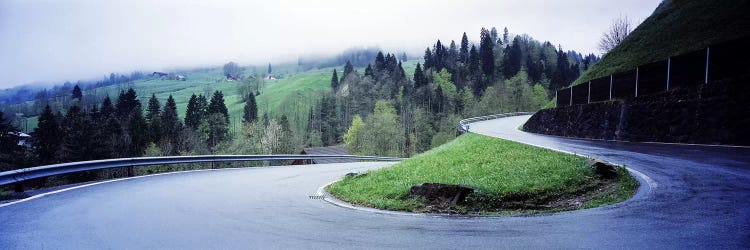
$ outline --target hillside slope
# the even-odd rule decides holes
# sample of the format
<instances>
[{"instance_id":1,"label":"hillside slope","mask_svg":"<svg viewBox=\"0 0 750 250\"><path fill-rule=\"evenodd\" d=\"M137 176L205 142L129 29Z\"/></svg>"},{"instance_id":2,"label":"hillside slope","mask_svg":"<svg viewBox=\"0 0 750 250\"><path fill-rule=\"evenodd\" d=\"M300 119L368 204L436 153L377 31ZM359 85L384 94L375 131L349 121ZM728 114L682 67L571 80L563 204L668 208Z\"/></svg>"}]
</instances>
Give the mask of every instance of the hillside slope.
<instances>
[{"instance_id":1,"label":"hillside slope","mask_svg":"<svg viewBox=\"0 0 750 250\"><path fill-rule=\"evenodd\" d=\"M675 55L704 48L708 45L738 38L750 36L750 19L748 15L750 11L750 1L705 1L665 0L657 8L654 13L636 28L622 43L607 54L603 56L601 60L580 76L573 84L584 82L618 72L632 69L639 65L663 59Z\"/></svg>"}]
</instances>

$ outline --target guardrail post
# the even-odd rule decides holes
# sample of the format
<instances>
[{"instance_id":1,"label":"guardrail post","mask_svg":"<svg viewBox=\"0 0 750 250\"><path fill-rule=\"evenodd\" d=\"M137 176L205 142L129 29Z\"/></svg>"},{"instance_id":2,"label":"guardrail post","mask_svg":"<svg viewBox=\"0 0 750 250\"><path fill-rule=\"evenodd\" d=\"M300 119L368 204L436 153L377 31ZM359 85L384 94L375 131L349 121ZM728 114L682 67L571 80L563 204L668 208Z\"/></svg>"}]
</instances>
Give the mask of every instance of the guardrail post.
<instances>
[{"instance_id":1,"label":"guardrail post","mask_svg":"<svg viewBox=\"0 0 750 250\"><path fill-rule=\"evenodd\" d=\"M668 60L667 76L666 85L666 90L669 91L670 82L670 78L671 62L671 57L669 57Z\"/></svg>"},{"instance_id":2,"label":"guardrail post","mask_svg":"<svg viewBox=\"0 0 750 250\"><path fill-rule=\"evenodd\" d=\"M589 81L588 84L588 89L587 104L591 103L590 102L591 86L591 81Z\"/></svg>"},{"instance_id":3,"label":"guardrail post","mask_svg":"<svg viewBox=\"0 0 750 250\"><path fill-rule=\"evenodd\" d=\"M708 82L709 65L710 47L707 47L706 50L706 58L705 69L705 73L704 84L707 84Z\"/></svg>"},{"instance_id":4,"label":"guardrail post","mask_svg":"<svg viewBox=\"0 0 750 250\"><path fill-rule=\"evenodd\" d=\"M14 184L14 192L19 193L25 192L24 191L23 182L18 182Z\"/></svg>"},{"instance_id":5,"label":"guardrail post","mask_svg":"<svg viewBox=\"0 0 750 250\"><path fill-rule=\"evenodd\" d=\"M638 95L638 89L639 73L639 67L636 67L636 71L635 88L635 97L639 96Z\"/></svg>"},{"instance_id":6,"label":"guardrail post","mask_svg":"<svg viewBox=\"0 0 750 250\"><path fill-rule=\"evenodd\" d=\"M134 175L134 169L133 169L134 167L132 166L130 166L126 168L127 172L127 176L129 177L133 177Z\"/></svg>"},{"instance_id":7,"label":"guardrail post","mask_svg":"<svg viewBox=\"0 0 750 250\"><path fill-rule=\"evenodd\" d=\"M613 80L613 74L611 74L610 77L609 94L609 99L610 101L612 100L612 96Z\"/></svg>"}]
</instances>

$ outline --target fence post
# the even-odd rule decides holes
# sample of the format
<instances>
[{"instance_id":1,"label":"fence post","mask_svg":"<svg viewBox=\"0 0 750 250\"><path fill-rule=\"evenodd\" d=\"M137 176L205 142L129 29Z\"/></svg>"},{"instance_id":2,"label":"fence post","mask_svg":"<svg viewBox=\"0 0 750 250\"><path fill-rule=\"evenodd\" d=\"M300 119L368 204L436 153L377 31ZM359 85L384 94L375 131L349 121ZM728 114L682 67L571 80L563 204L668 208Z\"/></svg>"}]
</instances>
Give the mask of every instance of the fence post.
<instances>
[{"instance_id":1,"label":"fence post","mask_svg":"<svg viewBox=\"0 0 750 250\"><path fill-rule=\"evenodd\" d=\"M590 96L591 92L590 94L591 88L591 81L589 81L588 84L588 91L587 104L590 103Z\"/></svg>"},{"instance_id":2,"label":"fence post","mask_svg":"<svg viewBox=\"0 0 750 250\"><path fill-rule=\"evenodd\" d=\"M556 107L559 102L558 94L559 90L557 91L555 91Z\"/></svg>"},{"instance_id":3,"label":"fence post","mask_svg":"<svg viewBox=\"0 0 750 250\"><path fill-rule=\"evenodd\" d=\"M707 47L705 69L705 73L704 84L707 84L708 82L709 64L710 51L710 47Z\"/></svg>"},{"instance_id":4,"label":"fence post","mask_svg":"<svg viewBox=\"0 0 750 250\"><path fill-rule=\"evenodd\" d=\"M573 102L573 88L572 86L568 89L570 89L570 99L569 97L570 102L570 106L572 106Z\"/></svg>"},{"instance_id":5,"label":"fence post","mask_svg":"<svg viewBox=\"0 0 750 250\"><path fill-rule=\"evenodd\" d=\"M667 78L666 83L666 90L669 91L670 79L671 62L671 57L669 57L668 60Z\"/></svg>"},{"instance_id":6,"label":"fence post","mask_svg":"<svg viewBox=\"0 0 750 250\"><path fill-rule=\"evenodd\" d=\"M612 100L612 96L613 80L613 76L611 73L610 78L609 94L609 99L610 101Z\"/></svg>"},{"instance_id":7,"label":"fence post","mask_svg":"<svg viewBox=\"0 0 750 250\"><path fill-rule=\"evenodd\" d=\"M639 67L637 67L636 70L635 88L635 97L639 96L638 95L638 89L639 73Z\"/></svg>"}]
</instances>

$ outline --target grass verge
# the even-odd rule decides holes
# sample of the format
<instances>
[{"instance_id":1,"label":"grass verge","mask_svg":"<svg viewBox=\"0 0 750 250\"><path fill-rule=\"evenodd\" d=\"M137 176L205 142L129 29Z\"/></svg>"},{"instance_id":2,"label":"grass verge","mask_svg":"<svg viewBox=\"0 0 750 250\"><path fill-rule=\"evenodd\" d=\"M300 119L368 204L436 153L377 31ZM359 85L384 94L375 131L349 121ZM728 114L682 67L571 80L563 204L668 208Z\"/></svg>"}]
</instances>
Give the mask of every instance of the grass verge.
<instances>
[{"instance_id":1,"label":"grass verge","mask_svg":"<svg viewBox=\"0 0 750 250\"><path fill-rule=\"evenodd\" d=\"M529 213L587 208L610 204L626 200L634 194L639 184L624 168L619 169L620 175L614 180L603 180L597 177L592 169L586 166L584 157L576 156L482 135L469 133L439 147L404 161L394 166L369 172L365 175L344 179L329 186L328 191L339 199L356 204L390 210L427 212L468 213L476 214L499 213ZM429 182L463 185L479 191L469 195L464 204L448 207L434 207L417 198L409 197L408 193L411 186Z\"/></svg>"}]
</instances>

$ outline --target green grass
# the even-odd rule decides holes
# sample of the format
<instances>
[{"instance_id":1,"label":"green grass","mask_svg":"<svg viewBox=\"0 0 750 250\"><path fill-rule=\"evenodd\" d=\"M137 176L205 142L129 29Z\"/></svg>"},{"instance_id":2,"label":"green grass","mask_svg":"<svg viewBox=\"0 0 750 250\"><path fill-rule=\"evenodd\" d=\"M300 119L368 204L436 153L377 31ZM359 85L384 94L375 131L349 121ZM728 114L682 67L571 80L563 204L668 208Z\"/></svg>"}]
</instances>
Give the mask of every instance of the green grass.
<instances>
[{"instance_id":1,"label":"green grass","mask_svg":"<svg viewBox=\"0 0 750 250\"><path fill-rule=\"evenodd\" d=\"M651 62L665 59L671 56L701 49L711 44L743 37L750 35L750 24L746 16L750 10L750 1L678 1L666 0L618 46L607 54L574 82L574 85L614 73L633 69L637 66Z\"/></svg>"},{"instance_id":2,"label":"green grass","mask_svg":"<svg viewBox=\"0 0 750 250\"><path fill-rule=\"evenodd\" d=\"M448 184L456 184L478 189L480 193L474 200L509 200L521 197L560 197L577 194L591 188L592 183L596 182L593 170L585 166L585 158L566 154L509 141L470 133L432 150L406 160L394 166L370 172L366 175L353 178L346 178L330 186L328 190L340 199L357 204L383 209L413 211L420 209L423 205L420 200L408 197L408 192L411 186L428 182L434 182ZM619 196L612 199L602 201L594 205L606 204L627 199ZM481 207L482 203L473 205Z\"/></svg>"}]
</instances>

